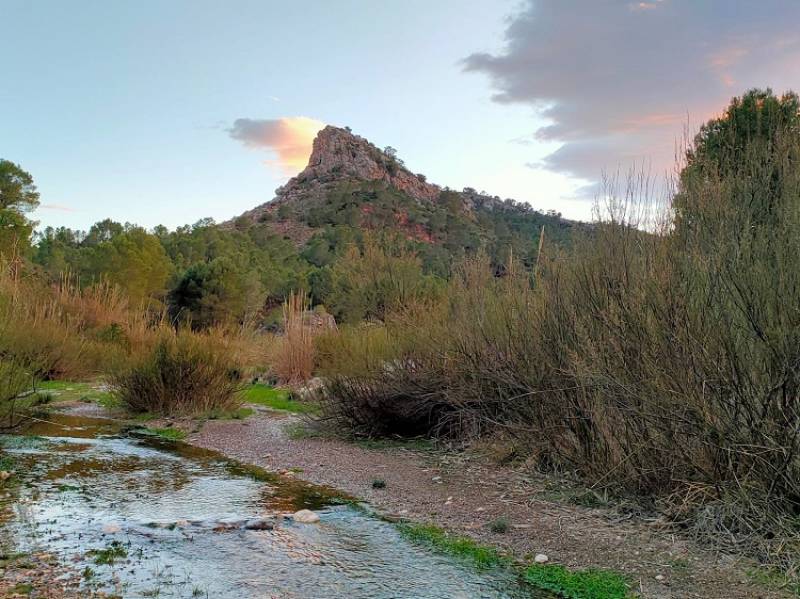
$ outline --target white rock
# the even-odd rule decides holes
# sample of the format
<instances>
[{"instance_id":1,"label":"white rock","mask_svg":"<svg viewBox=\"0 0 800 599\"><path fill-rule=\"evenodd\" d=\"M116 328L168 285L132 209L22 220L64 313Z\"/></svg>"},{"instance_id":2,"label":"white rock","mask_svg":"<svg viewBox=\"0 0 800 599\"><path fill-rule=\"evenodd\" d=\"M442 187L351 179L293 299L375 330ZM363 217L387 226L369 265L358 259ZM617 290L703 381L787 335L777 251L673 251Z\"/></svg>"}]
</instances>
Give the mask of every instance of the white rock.
<instances>
[{"instance_id":1,"label":"white rock","mask_svg":"<svg viewBox=\"0 0 800 599\"><path fill-rule=\"evenodd\" d=\"M655 576L655 580L661 582L663 582L665 579L664 575L660 574L659 574Z\"/></svg>"},{"instance_id":2,"label":"white rock","mask_svg":"<svg viewBox=\"0 0 800 599\"><path fill-rule=\"evenodd\" d=\"M540 564L544 564L548 562L549 562L549 557L545 554L536 554L535 558L534 559L535 563Z\"/></svg>"},{"instance_id":3,"label":"white rock","mask_svg":"<svg viewBox=\"0 0 800 599\"><path fill-rule=\"evenodd\" d=\"M182 528L189 526L189 524L188 520L184 519L180 519L175 522L175 527Z\"/></svg>"},{"instance_id":4,"label":"white rock","mask_svg":"<svg viewBox=\"0 0 800 599\"><path fill-rule=\"evenodd\" d=\"M312 511L307 509L303 509L296 512L292 515L292 519L296 522L301 523L314 523L319 521L319 515Z\"/></svg>"}]
</instances>

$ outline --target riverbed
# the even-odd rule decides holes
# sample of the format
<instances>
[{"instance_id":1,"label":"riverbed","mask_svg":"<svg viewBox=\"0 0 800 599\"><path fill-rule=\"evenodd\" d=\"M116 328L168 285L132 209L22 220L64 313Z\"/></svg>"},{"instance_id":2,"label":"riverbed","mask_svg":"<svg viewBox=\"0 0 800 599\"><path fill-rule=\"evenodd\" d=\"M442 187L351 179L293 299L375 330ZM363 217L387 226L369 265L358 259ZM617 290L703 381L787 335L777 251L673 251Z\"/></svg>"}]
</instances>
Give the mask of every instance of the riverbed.
<instances>
[{"instance_id":1,"label":"riverbed","mask_svg":"<svg viewBox=\"0 0 800 599\"><path fill-rule=\"evenodd\" d=\"M509 599L549 596L521 584L513 572L504 569L479 571L472 565L406 540L392 523L382 520L334 489L322 487L239 464L216 453L140 434L111 420L54 415L27 428L23 434L0 439L15 462L17 485L0 507L0 549L5 555L47 552L74 575L64 578L64 586L77 585L79 594L104 593L121 597L304 598L466 598ZM319 522L300 523L290 515L303 509L315 512Z\"/></svg>"}]
</instances>

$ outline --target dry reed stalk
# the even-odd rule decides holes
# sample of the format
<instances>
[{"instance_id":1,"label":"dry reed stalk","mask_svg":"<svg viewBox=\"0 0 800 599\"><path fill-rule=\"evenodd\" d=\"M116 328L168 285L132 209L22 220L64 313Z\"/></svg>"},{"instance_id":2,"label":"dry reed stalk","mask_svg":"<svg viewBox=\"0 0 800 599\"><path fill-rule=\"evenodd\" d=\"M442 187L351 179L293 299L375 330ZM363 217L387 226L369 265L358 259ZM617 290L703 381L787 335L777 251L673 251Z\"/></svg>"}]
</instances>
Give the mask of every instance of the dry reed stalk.
<instances>
[{"instance_id":1,"label":"dry reed stalk","mask_svg":"<svg viewBox=\"0 0 800 599\"><path fill-rule=\"evenodd\" d=\"M276 361L275 369L278 376L283 380L289 383L298 383L310 379L313 373L315 352L314 351L313 330L305 321L305 317L310 305L308 297L305 293L298 293L292 292L284 302L283 311L284 337Z\"/></svg>"}]
</instances>

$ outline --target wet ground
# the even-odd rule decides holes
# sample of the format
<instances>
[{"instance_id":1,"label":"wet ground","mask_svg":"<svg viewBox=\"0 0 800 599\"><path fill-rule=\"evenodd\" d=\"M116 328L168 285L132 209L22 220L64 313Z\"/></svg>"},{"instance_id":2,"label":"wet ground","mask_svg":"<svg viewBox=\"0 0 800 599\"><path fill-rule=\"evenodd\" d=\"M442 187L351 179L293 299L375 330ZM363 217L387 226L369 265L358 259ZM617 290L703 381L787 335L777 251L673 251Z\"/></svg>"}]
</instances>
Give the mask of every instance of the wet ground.
<instances>
[{"instance_id":1,"label":"wet ground","mask_svg":"<svg viewBox=\"0 0 800 599\"><path fill-rule=\"evenodd\" d=\"M392 524L370 515L335 491L241 465L212 452L134 434L107 420L53 415L50 422L38 422L20 436L0 438L7 452L15 459L20 485L0 506L0 550L5 554L50 554L74 574L85 594L101 591L123 597L298 598L495 598L546 597L530 588L519 586L513 574L505 571L476 571L473 566L405 541ZM318 523L300 523L286 516L300 509L311 509L321 517Z\"/></svg>"}]
</instances>

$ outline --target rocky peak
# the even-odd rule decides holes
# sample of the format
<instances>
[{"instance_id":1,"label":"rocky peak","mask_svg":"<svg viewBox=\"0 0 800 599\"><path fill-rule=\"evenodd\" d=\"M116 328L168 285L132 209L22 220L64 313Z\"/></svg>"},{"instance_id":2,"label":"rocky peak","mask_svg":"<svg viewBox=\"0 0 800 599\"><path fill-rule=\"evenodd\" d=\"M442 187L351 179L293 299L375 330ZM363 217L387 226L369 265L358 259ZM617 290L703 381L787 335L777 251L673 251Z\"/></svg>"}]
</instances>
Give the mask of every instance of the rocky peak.
<instances>
[{"instance_id":1,"label":"rocky peak","mask_svg":"<svg viewBox=\"0 0 800 599\"><path fill-rule=\"evenodd\" d=\"M307 167L278 191L278 195L291 195L294 188L312 183L323 183L345 179L354 179L368 181L381 180L416 199L424 201L434 201L441 191L438 186L427 183L423 177L411 173L393 153L381 150L367 140L352 133L349 129L335 127L328 125L318 133L313 143L313 148Z\"/></svg>"}]
</instances>

